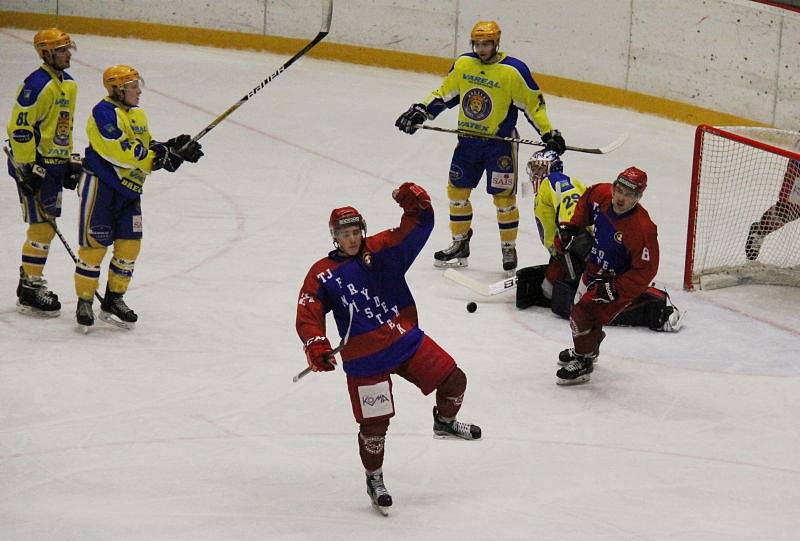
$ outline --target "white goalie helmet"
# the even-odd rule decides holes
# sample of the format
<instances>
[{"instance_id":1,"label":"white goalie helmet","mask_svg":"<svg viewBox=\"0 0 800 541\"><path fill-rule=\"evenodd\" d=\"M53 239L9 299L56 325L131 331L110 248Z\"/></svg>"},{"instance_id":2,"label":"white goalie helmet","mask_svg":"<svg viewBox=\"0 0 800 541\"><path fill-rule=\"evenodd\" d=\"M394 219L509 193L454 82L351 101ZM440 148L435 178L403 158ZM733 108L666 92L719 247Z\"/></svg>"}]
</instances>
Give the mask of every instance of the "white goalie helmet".
<instances>
[{"instance_id":1,"label":"white goalie helmet","mask_svg":"<svg viewBox=\"0 0 800 541\"><path fill-rule=\"evenodd\" d=\"M563 172L563 163L560 157L555 151L549 150L541 150L534 153L528 161L526 170L530 181L532 181L534 193L537 193L542 180L547 177L551 172Z\"/></svg>"}]
</instances>

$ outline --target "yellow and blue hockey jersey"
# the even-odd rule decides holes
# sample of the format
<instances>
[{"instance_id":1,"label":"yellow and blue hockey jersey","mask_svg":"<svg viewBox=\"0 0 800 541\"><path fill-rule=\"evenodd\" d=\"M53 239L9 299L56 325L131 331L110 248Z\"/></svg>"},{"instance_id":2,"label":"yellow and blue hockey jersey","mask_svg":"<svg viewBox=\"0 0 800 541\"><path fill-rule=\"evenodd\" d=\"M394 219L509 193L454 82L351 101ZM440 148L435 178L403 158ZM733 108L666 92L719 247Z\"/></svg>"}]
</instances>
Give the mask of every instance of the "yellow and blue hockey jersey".
<instances>
[{"instance_id":1,"label":"yellow and blue hockey jersey","mask_svg":"<svg viewBox=\"0 0 800 541\"><path fill-rule=\"evenodd\" d=\"M72 134L74 114L77 95L77 84L68 73L56 71L45 64L29 75L19 87L7 130L12 152L18 164L34 163L38 155L43 159L43 163L53 163L53 160L69 160L72 150Z\"/></svg>"},{"instance_id":2,"label":"yellow and blue hockey jersey","mask_svg":"<svg viewBox=\"0 0 800 541\"><path fill-rule=\"evenodd\" d=\"M522 111L528 120L541 135L552 130L547 116L544 98L529 69L524 62L498 51L499 60L490 64L482 63L475 53L466 53L457 58L439 89L435 90L422 102L430 114L435 117L445 109L459 106L458 128L486 135L511 136L517 121L518 111Z\"/></svg>"},{"instance_id":3,"label":"yellow and blue hockey jersey","mask_svg":"<svg viewBox=\"0 0 800 541\"><path fill-rule=\"evenodd\" d=\"M534 202L534 212L541 242L551 255L555 256L554 240L559 224L570 220L574 214L578 200L586 190L585 185L580 181L558 172L552 172L540 183Z\"/></svg>"},{"instance_id":4,"label":"yellow and blue hockey jersey","mask_svg":"<svg viewBox=\"0 0 800 541\"><path fill-rule=\"evenodd\" d=\"M151 141L147 117L143 110L137 107L127 107L107 97L95 106L87 123L87 134L90 145L86 150L84 167L125 197L133 198L141 195L146 177L153 169L154 152L149 149Z\"/></svg>"}]
</instances>

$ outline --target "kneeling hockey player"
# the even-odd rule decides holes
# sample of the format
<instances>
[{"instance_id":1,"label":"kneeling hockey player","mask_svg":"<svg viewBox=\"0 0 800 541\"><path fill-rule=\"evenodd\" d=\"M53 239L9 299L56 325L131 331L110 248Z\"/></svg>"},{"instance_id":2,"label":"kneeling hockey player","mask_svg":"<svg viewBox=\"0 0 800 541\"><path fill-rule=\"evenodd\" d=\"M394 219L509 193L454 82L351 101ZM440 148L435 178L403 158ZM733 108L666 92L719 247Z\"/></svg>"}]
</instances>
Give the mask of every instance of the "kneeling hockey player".
<instances>
[{"instance_id":1,"label":"kneeling hockey player","mask_svg":"<svg viewBox=\"0 0 800 541\"><path fill-rule=\"evenodd\" d=\"M571 220L579 199L586 190L585 185L579 180L563 173L563 161L556 153L544 150L534 153L528 163L527 171L535 193L534 214L542 243L551 256L548 264L522 268L517 273L516 305L520 310L534 305L548 307L557 314L565 318L569 318L578 285L578 280L586 267L586 260L593 243L591 228L579 231L563 254L558 254L554 246L559 224ZM646 291L617 314L609 324L627 326L644 326L657 331L677 331L681 324L681 314L672 304L666 291L650 286Z\"/></svg>"}]
</instances>

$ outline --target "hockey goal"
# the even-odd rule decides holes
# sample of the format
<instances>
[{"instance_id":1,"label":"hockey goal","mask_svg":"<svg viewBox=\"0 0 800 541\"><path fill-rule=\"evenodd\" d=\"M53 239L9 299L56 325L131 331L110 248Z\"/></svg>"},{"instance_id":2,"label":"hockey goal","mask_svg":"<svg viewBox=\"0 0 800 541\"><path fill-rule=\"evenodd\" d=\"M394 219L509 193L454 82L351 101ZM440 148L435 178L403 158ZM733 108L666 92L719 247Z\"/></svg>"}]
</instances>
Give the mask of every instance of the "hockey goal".
<instances>
[{"instance_id":1,"label":"hockey goal","mask_svg":"<svg viewBox=\"0 0 800 541\"><path fill-rule=\"evenodd\" d=\"M684 289L711 289L749 283L800 286L800 133L769 128L739 127L714 127L699 125L696 131L685 261Z\"/></svg>"}]
</instances>

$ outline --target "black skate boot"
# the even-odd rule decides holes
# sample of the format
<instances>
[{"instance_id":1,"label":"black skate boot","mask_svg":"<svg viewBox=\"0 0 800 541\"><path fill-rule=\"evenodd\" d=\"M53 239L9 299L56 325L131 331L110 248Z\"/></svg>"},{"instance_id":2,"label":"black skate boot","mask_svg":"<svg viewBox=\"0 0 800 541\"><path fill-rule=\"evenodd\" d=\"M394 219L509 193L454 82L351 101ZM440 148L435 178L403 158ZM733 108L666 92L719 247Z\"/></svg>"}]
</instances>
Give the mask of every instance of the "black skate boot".
<instances>
[{"instance_id":1,"label":"black skate boot","mask_svg":"<svg viewBox=\"0 0 800 541\"><path fill-rule=\"evenodd\" d=\"M466 236L454 237L451 246L443 250L435 252L434 257L434 266L438 268L468 267L468 258L470 254L469 242L473 233L470 228Z\"/></svg>"},{"instance_id":2,"label":"black skate boot","mask_svg":"<svg viewBox=\"0 0 800 541\"><path fill-rule=\"evenodd\" d=\"M517 267L517 252L514 242L502 242L501 245L503 269L512 277Z\"/></svg>"},{"instance_id":3,"label":"black skate boot","mask_svg":"<svg viewBox=\"0 0 800 541\"><path fill-rule=\"evenodd\" d=\"M103 321L121 328L132 329L137 321L139 316L130 308L126 304L123 299L123 294L111 292L107 287L101 306L101 311L98 317Z\"/></svg>"},{"instance_id":4,"label":"black skate boot","mask_svg":"<svg viewBox=\"0 0 800 541\"><path fill-rule=\"evenodd\" d=\"M22 314L40 317L57 317L60 313L61 305L56 294L48 290L46 286L46 282L42 277L26 275L22 267L20 265L20 277L17 289L17 311Z\"/></svg>"},{"instance_id":5,"label":"black skate boot","mask_svg":"<svg viewBox=\"0 0 800 541\"><path fill-rule=\"evenodd\" d=\"M459 422L455 419L449 422L441 420L438 414L438 408L434 405L433 412L433 417L434 421L433 426L434 437L441 439L458 438L468 440L480 440L482 434L479 426L467 423Z\"/></svg>"},{"instance_id":6,"label":"black skate boot","mask_svg":"<svg viewBox=\"0 0 800 541\"><path fill-rule=\"evenodd\" d=\"M597 355L584 355L574 354L574 360L557 371L557 379L556 383L559 385L572 385L584 383L590 381L590 375L593 371L594 360L596 359Z\"/></svg>"},{"instance_id":7,"label":"black skate boot","mask_svg":"<svg viewBox=\"0 0 800 541\"><path fill-rule=\"evenodd\" d=\"M388 509L392 504L392 498L387 489L383 480L382 469L379 469L374 472L366 474L366 480L367 492L371 499L373 507L384 516L388 516Z\"/></svg>"},{"instance_id":8,"label":"black skate boot","mask_svg":"<svg viewBox=\"0 0 800 541\"><path fill-rule=\"evenodd\" d=\"M568 349L562 350L559 354L559 356L557 364L560 366L567 366L571 362L575 360L577 356L573 347ZM600 334L600 339L598 343L598 347L594 354L593 362L597 364L599 357L599 346L605 338L606 334L603 330Z\"/></svg>"},{"instance_id":9,"label":"black skate boot","mask_svg":"<svg viewBox=\"0 0 800 541\"><path fill-rule=\"evenodd\" d=\"M745 253L748 260L753 261L757 259L763 242L766 235L761 230L762 228L759 221L751 224L745 246Z\"/></svg>"},{"instance_id":10,"label":"black skate boot","mask_svg":"<svg viewBox=\"0 0 800 541\"><path fill-rule=\"evenodd\" d=\"M93 305L93 299L87 300L80 298L79 297L76 312L76 320L79 327L84 333L88 333L89 327L94 326L95 318L92 305Z\"/></svg>"}]
</instances>

